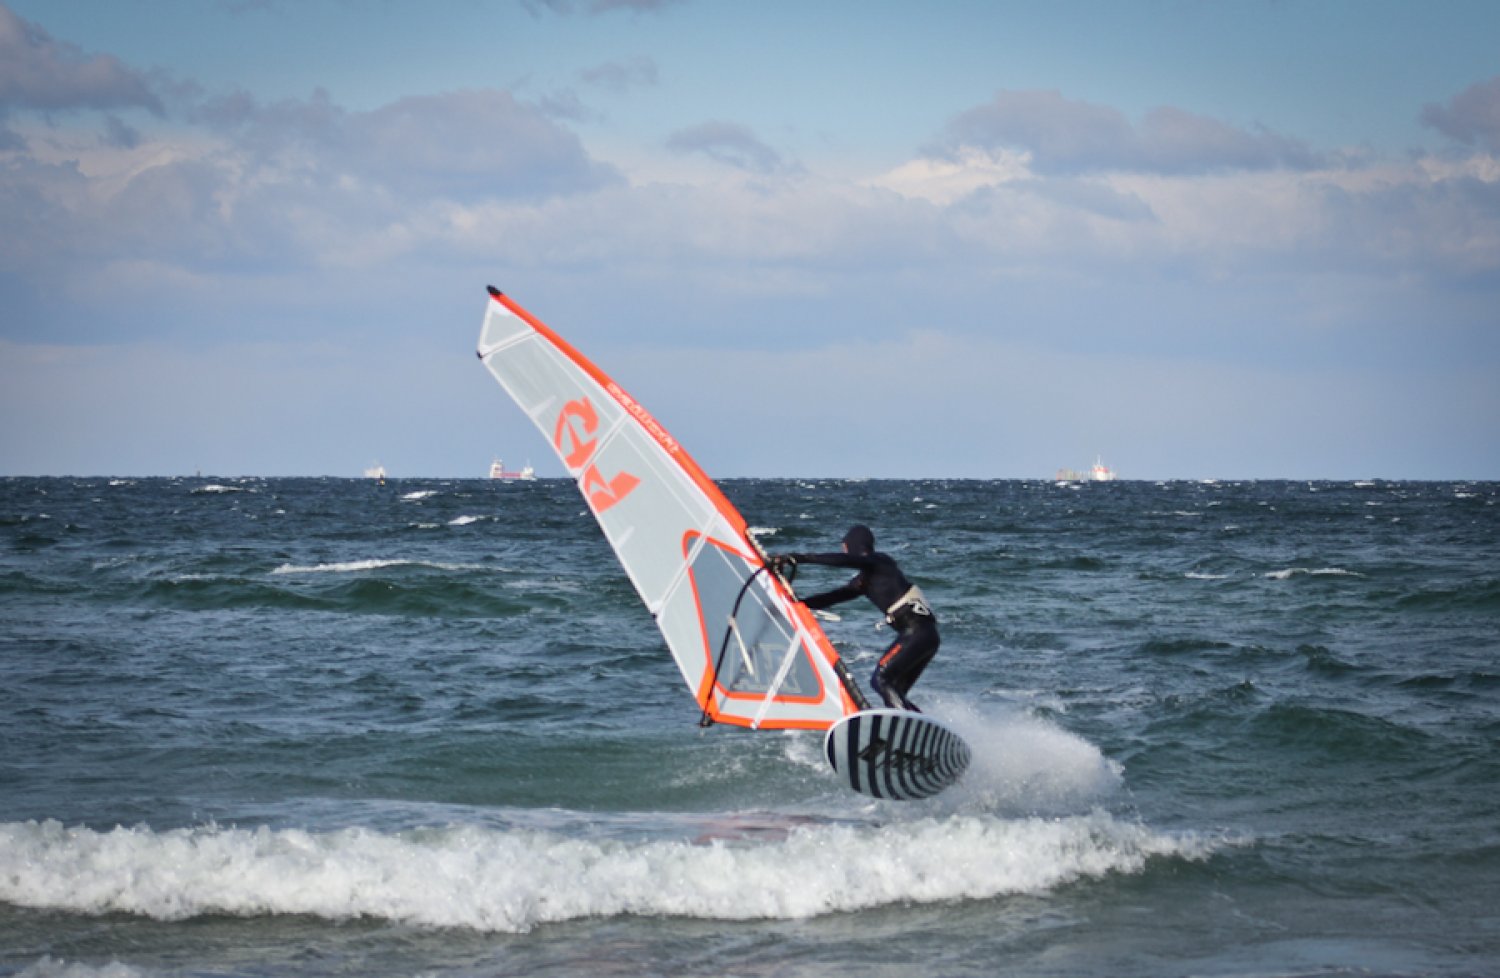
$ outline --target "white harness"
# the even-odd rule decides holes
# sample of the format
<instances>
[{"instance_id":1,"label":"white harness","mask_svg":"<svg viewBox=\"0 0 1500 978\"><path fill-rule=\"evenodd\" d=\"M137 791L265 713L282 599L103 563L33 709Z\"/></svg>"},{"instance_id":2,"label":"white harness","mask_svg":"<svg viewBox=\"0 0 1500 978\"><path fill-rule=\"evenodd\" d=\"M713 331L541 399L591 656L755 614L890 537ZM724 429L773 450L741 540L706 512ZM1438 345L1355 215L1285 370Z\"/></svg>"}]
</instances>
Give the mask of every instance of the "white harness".
<instances>
[{"instance_id":1,"label":"white harness","mask_svg":"<svg viewBox=\"0 0 1500 978\"><path fill-rule=\"evenodd\" d=\"M909 610L915 614L929 616L933 615L926 601L925 597L918 586L912 585L901 597L886 610L885 623L895 626L895 616L900 612Z\"/></svg>"}]
</instances>

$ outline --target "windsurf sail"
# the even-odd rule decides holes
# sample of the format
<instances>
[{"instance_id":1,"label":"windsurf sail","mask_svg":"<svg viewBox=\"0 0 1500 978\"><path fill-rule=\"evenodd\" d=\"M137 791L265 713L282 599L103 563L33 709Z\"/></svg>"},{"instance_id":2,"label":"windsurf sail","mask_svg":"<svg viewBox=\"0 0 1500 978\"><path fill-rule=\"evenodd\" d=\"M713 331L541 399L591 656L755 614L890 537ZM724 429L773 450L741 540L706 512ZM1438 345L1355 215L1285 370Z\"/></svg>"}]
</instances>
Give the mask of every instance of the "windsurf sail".
<instances>
[{"instance_id":1,"label":"windsurf sail","mask_svg":"<svg viewBox=\"0 0 1500 978\"><path fill-rule=\"evenodd\" d=\"M681 674L706 719L753 728L825 729L864 705L838 655L812 615L771 568L739 511L652 415L587 358L507 296L492 287L478 347L479 358L544 435L570 473L641 598L654 617Z\"/></svg>"}]
</instances>

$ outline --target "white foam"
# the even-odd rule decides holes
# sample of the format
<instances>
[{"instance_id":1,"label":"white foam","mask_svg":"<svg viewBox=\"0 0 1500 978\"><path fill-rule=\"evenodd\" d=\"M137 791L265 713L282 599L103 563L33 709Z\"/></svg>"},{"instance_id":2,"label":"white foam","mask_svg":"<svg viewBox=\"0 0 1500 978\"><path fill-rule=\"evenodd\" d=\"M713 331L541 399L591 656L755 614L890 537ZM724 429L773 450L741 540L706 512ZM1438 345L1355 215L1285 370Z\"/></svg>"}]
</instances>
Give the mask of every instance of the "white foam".
<instances>
[{"instance_id":1,"label":"white foam","mask_svg":"<svg viewBox=\"0 0 1500 978\"><path fill-rule=\"evenodd\" d=\"M1277 580L1287 580L1298 575L1323 576L1342 576L1363 577L1363 574L1341 568L1329 567L1314 569L1296 567L1265 573L1265 577Z\"/></svg>"},{"instance_id":2,"label":"white foam","mask_svg":"<svg viewBox=\"0 0 1500 978\"><path fill-rule=\"evenodd\" d=\"M470 564L456 564L396 559L368 559L353 561L328 563L315 565L304 565L284 564L270 571L274 575L329 573L357 573L401 566L421 567L454 572L483 570L482 566Z\"/></svg>"},{"instance_id":3,"label":"white foam","mask_svg":"<svg viewBox=\"0 0 1500 978\"><path fill-rule=\"evenodd\" d=\"M1196 580L1224 580L1229 579L1230 575L1220 574L1214 574L1202 572L1190 571L1184 575L1187 579Z\"/></svg>"},{"instance_id":4,"label":"white foam","mask_svg":"<svg viewBox=\"0 0 1500 978\"><path fill-rule=\"evenodd\" d=\"M473 515L463 515L450 520L448 525L455 526L465 526L477 522L485 517Z\"/></svg>"},{"instance_id":5,"label":"white foam","mask_svg":"<svg viewBox=\"0 0 1500 978\"><path fill-rule=\"evenodd\" d=\"M415 501L431 497L438 494L438 490L421 490L419 491L414 491L403 494L400 498L403 500Z\"/></svg>"},{"instance_id":6,"label":"white foam","mask_svg":"<svg viewBox=\"0 0 1500 978\"><path fill-rule=\"evenodd\" d=\"M667 915L723 920L792 919L898 903L950 901L1039 892L1082 879L1138 872L1153 858L1204 859L1223 843L1191 835L1164 833L1096 811L1071 817L1006 819L985 815L956 815L879 825L807 824L771 838L637 841L577 837L551 831L459 825L392 833L353 828L324 832L203 827L158 831L143 827L99 831L66 827L55 821L0 824L0 899L11 905L97 914L130 913L167 921L209 914L307 914L333 920L373 918L423 926L520 933L542 923L620 914Z\"/></svg>"},{"instance_id":7,"label":"white foam","mask_svg":"<svg viewBox=\"0 0 1500 978\"><path fill-rule=\"evenodd\" d=\"M80 963L70 963L63 959L54 959L50 955L43 957L18 974L17 978L144 978L148 973L137 968L115 961L105 965L97 966Z\"/></svg>"}]
</instances>

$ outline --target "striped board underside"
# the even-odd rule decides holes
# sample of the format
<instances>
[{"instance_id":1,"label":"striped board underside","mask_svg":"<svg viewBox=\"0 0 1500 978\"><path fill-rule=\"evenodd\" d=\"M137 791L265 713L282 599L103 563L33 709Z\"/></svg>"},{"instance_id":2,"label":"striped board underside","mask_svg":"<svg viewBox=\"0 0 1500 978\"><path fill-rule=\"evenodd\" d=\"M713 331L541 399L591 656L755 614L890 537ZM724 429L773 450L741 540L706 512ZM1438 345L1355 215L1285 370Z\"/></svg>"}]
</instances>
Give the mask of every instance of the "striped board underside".
<instances>
[{"instance_id":1,"label":"striped board underside","mask_svg":"<svg viewBox=\"0 0 1500 978\"><path fill-rule=\"evenodd\" d=\"M962 738L944 724L924 714L894 709L875 709L852 714L832 726L825 737L825 753L834 770L853 790L878 799L916 800L933 796L956 782L970 764L971 750Z\"/></svg>"}]
</instances>

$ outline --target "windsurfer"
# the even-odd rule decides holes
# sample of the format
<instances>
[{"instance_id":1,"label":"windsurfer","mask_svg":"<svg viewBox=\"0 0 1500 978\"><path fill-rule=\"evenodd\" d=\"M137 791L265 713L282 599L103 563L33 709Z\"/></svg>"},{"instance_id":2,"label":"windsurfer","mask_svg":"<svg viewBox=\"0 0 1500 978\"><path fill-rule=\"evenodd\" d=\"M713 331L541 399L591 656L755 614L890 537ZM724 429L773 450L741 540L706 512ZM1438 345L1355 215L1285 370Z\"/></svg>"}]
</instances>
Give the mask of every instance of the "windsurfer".
<instances>
[{"instance_id":1,"label":"windsurfer","mask_svg":"<svg viewBox=\"0 0 1500 978\"><path fill-rule=\"evenodd\" d=\"M803 603L815 610L864 596L885 613L885 621L897 630L896 638L882 656L871 678L871 685L887 706L921 712L906 696L937 651L940 643L936 620L921 591L906 578L893 558L874 549L874 533L865 525L854 525L843 537L843 553L782 555L774 559L779 564L810 564L852 568L859 573L842 587L806 598Z\"/></svg>"}]
</instances>

